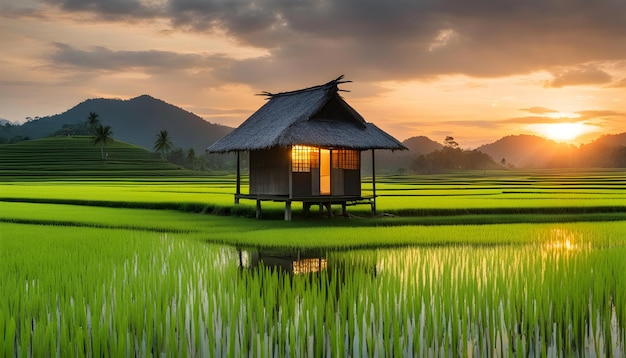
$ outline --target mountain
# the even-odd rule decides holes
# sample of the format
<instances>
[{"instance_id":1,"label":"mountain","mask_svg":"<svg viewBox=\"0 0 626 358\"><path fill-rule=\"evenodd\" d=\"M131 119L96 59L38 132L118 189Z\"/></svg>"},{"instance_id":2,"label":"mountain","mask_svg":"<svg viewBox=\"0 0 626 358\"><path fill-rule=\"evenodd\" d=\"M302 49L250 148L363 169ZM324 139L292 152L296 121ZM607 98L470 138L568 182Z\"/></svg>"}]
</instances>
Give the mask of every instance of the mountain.
<instances>
[{"instance_id":1,"label":"mountain","mask_svg":"<svg viewBox=\"0 0 626 358\"><path fill-rule=\"evenodd\" d=\"M585 167L626 167L626 131L625 133L604 135L598 138L592 142L587 144L581 145L576 156L578 166Z\"/></svg>"},{"instance_id":2,"label":"mountain","mask_svg":"<svg viewBox=\"0 0 626 358\"><path fill-rule=\"evenodd\" d=\"M569 166L569 159L577 148L574 146L557 142L541 137L533 135L511 135L502 138L493 143L484 145L477 148L477 150L490 155L497 162L503 162L507 164L522 168L541 168L550 167Z\"/></svg>"},{"instance_id":3,"label":"mountain","mask_svg":"<svg viewBox=\"0 0 626 358\"><path fill-rule=\"evenodd\" d=\"M409 150L412 155L416 155L427 154L434 152L435 150L439 150L443 148L443 145L424 136L418 136L409 138L402 142Z\"/></svg>"},{"instance_id":4,"label":"mountain","mask_svg":"<svg viewBox=\"0 0 626 358\"><path fill-rule=\"evenodd\" d=\"M598 138L591 143L584 146L593 145L603 145L609 147L626 146L626 132L619 134L610 134L604 135Z\"/></svg>"},{"instance_id":5,"label":"mountain","mask_svg":"<svg viewBox=\"0 0 626 358\"><path fill-rule=\"evenodd\" d=\"M406 139L402 143L410 150L406 151L394 151L382 150L376 151L375 157L376 163L376 172L396 173L409 169L414 158L423 154L429 154L444 147L443 145L424 136L417 136ZM371 152L365 152L362 161L362 167L366 173L371 173Z\"/></svg>"},{"instance_id":6,"label":"mountain","mask_svg":"<svg viewBox=\"0 0 626 358\"><path fill-rule=\"evenodd\" d=\"M90 112L98 113L101 124L111 126L115 139L137 145L152 150L157 134L162 130L167 130L175 147L192 148L198 153L226 134L230 132L233 128L207 122L198 116L173 105L147 95L143 95L129 100L113 99L89 99L60 114L36 119L0 132L0 136L9 137L21 136L33 139L46 137L60 131L64 125L70 124L74 125L85 122Z\"/></svg>"}]
</instances>

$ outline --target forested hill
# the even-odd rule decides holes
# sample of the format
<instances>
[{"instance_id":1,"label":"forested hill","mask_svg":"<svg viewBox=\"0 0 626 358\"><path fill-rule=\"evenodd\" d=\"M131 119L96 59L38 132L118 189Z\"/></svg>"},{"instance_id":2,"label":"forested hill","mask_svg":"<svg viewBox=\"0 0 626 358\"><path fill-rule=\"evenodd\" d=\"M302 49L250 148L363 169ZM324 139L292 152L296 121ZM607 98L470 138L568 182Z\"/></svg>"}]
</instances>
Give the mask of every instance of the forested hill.
<instances>
[{"instance_id":1,"label":"forested hill","mask_svg":"<svg viewBox=\"0 0 626 358\"><path fill-rule=\"evenodd\" d=\"M532 167L539 168L548 166L552 163L559 157L567 154L575 148L567 144L557 142L541 137L533 135L510 135L502 138L493 143L488 144L478 147L477 150L489 155L497 161L507 163L519 167Z\"/></svg>"},{"instance_id":2,"label":"forested hill","mask_svg":"<svg viewBox=\"0 0 626 358\"><path fill-rule=\"evenodd\" d=\"M620 146L626 146L626 132L619 134L610 134L604 135L600 137L591 143L582 147L590 145L601 146L613 147Z\"/></svg>"},{"instance_id":3,"label":"forested hill","mask_svg":"<svg viewBox=\"0 0 626 358\"><path fill-rule=\"evenodd\" d=\"M85 122L90 112L96 112L101 124L111 126L115 139L134 144L151 150L157 135L161 130L167 130L175 147L192 148L198 152L202 151L211 144L232 130L233 128L208 122L196 115L173 105L147 95L143 95L129 100L113 99L89 99L61 114L35 119L18 126L3 126L0 132L0 136L6 139L20 136L34 139L46 137L62 132L64 125L74 125Z\"/></svg>"},{"instance_id":4,"label":"forested hill","mask_svg":"<svg viewBox=\"0 0 626 358\"><path fill-rule=\"evenodd\" d=\"M577 146L560 143L541 137L530 135L524 135L506 136L493 143L481 146L476 150L488 154L498 162L509 164L519 168L548 168L571 167L624 167L626 163L626 133L605 135L588 144Z\"/></svg>"},{"instance_id":5,"label":"forested hill","mask_svg":"<svg viewBox=\"0 0 626 358\"><path fill-rule=\"evenodd\" d=\"M412 163L418 155L429 154L444 147L442 144L432 140L425 136L417 136L406 139L402 143L410 150L406 151L398 151L380 150L375 153L376 166L376 170L385 173L396 173L402 171L406 171L411 167ZM371 153L368 151L363 154L362 166L365 173L371 173Z\"/></svg>"}]
</instances>

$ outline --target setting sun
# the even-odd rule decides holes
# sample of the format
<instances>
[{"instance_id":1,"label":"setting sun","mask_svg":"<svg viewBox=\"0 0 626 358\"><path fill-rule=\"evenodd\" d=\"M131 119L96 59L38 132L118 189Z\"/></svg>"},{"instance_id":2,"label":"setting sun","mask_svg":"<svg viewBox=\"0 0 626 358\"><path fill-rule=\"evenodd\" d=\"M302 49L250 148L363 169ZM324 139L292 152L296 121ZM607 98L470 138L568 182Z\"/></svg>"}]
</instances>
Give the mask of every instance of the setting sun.
<instances>
[{"instance_id":1,"label":"setting sun","mask_svg":"<svg viewBox=\"0 0 626 358\"><path fill-rule=\"evenodd\" d=\"M589 132L593 130L593 126L578 122L567 122L563 123L545 123L529 125L530 129L547 138L556 141L572 141L581 135Z\"/></svg>"}]
</instances>

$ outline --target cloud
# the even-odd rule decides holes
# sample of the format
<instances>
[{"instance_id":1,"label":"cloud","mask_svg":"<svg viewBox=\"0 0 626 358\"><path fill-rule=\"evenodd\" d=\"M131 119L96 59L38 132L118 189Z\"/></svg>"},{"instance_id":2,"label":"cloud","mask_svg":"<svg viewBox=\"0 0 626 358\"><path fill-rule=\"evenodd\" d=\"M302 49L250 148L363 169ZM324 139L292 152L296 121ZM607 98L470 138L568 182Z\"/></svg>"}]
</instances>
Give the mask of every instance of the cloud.
<instances>
[{"instance_id":1,"label":"cloud","mask_svg":"<svg viewBox=\"0 0 626 358\"><path fill-rule=\"evenodd\" d=\"M495 125L506 125L510 124L519 125L549 124L560 123L570 123L574 122L583 124L596 126L600 125L603 126L611 124L612 125L617 125L623 123L624 119L626 119L626 114L621 112L610 110L583 110L575 112L576 117L562 116L564 117L544 116L533 116L510 118L497 121ZM545 112L548 114L556 112L549 111L551 112Z\"/></svg>"},{"instance_id":2,"label":"cloud","mask_svg":"<svg viewBox=\"0 0 626 358\"><path fill-rule=\"evenodd\" d=\"M500 120L499 119L498 123L507 124L534 124L550 122L554 122L555 120L556 119L544 116L528 116L526 117L517 117Z\"/></svg>"},{"instance_id":3,"label":"cloud","mask_svg":"<svg viewBox=\"0 0 626 358\"><path fill-rule=\"evenodd\" d=\"M626 78L624 78L620 80L615 82L610 85L609 86L609 87L620 88L626 87Z\"/></svg>"},{"instance_id":4,"label":"cloud","mask_svg":"<svg viewBox=\"0 0 626 358\"><path fill-rule=\"evenodd\" d=\"M595 125L600 126L608 132L623 132L623 124L626 120L626 113L616 111L608 110L583 110L576 113L580 115L580 119L584 124Z\"/></svg>"},{"instance_id":5,"label":"cloud","mask_svg":"<svg viewBox=\"0 0 626 358\"><path fill-rule=\"evenodd\" d=\"M211 56L205 56L197 54L180 54L175 52L151 50L145 51L116 51L100 46L94 47L88 50L81 50L67 44L61 43L54 43L55 52L49 58L54 64L62 66L70 66L79 68L118 71L136 68L173 69L180 68L209 67L216 62L212 60L219 57Z\"/></svg>"},{"instance_id":6,"label":"cloud","mask_svg":"<svg viewBox=\"0 0 626 358\"><path fill-rule=\"evenodd\" d=\"M464 0L430 1L396 0L385 2L378 0L309 0L301 1L279 0L241 0L219 1L171 0L43 0L49 5L69 13L91 14L92 21L133 21L137 19L163 19L173 30L224 34L240 44L268 50L270 55L244 61L234 61L221 68L223 79L251 84L267 83L277 76L299 75L317 79L348 72L362 80L405 80L451 74L462 74L479 77L496 77L623 58L626 54L625 46L615 46L626 38L626 2L607 0L571 2L556 0L502 1L483 0L468 2ZM585 68L556 73L550 86L559 87L575 84L605 83L611 78L599 69Z\"/></svg>"},{"instance_id":7,"label":"cloud","mask_svg":"<svg viewBox=\"0 0 626 358\"><path fill-rule=\"evenodd\" d=\"M611 117L624 117L626 114L624 113L619 112L611 110L582 110L584 111L579 111L575 113L579 114L581 119L606 118Z\"/></svg>"},{"instance_id":8,"label":"cloud","mask_svg":"<svg viewBox=\"0 0 626 358\"><path fill-rule=\"evenodd\" d=\"M612 79L611 75L604 71L593 66L580 66L578 67L565 70L555 73L553 79L546 82L544 87L551 87L558 88L568 86L600 84L610 83Z\"/></svg>"},{"instance_id":9,"label":"cloud","mask_svg":"<svg viewBox=\"0 0 626 358\"><path fill-rule=\"evenodd\" d=\"M154 78L163 79L165 83L183 82L204 87L210 84L218 86L213 75L213 70L229 67L229 63L236 61L222 54L214 54L180 53L169 51L148 50L142 51L112 50L106 47L98 46L87 49L79 49L64 43L53 43L54 52L48 58L51 68L70 69L74 71L63 71L70 77L91 77L109 73L131 72L137 76L144 74Z\"/></svg>"},{"instance_id":10,"label":"cloud","mask_svg":"<svg viewBox=\"0 0 626 358\"><path fill-rule=\"evenodd\" d=\"M162 3L158 1L126 0L42 0L42 2L60 9L66 12L70 12L91 13L97 15L101 20L115 21L142 18L154 18L162 15L161 7Z\"/></svg>"},{"instance_id":11,"label":"cloud","mask_svg":"<svg viewBox=\"0 0 626 358\"><path fill-rule=\"evenodd\" d=\"M498 121L484 120L462 120L458 121L442 121L441 124L449 126L453 128L464 127L472 127L484 129L495 128L499 127Z\"/></svg>"},{"instance_id":12,"label":"cloud","mask_svg":"<svg viewBox=\"0 0 626 358\"><path fill-rule=\"evenodd\" d=\"M557 113L558 111L551 109L543 107L529 107L531 108L527 108L521 109L521 111L525 111L534 114L540 114Z\"/></svg>"},{"instance_id":13,"label":"cloud","mask_svg":"<svg viewBox=\"0 0 626 358\"><path fill-rule=\"evenodd\" d=\"M212 108L202 108L203 112L207 115L241 115L250 114L250 111L247 109L232 109Z\"/></svg>"},{"instance_id":14,"label":"cloud","mask_svg":"<svg viewBox=\"0 0 626 358\"><path fill-rule=\"evenodd\" d=\"M434 40L429 44L428 49L429 52L435 51L449 44L450 42L455 40L459 35L452 29L443 29L438 32Z\"/></svg>"}]
</instances>

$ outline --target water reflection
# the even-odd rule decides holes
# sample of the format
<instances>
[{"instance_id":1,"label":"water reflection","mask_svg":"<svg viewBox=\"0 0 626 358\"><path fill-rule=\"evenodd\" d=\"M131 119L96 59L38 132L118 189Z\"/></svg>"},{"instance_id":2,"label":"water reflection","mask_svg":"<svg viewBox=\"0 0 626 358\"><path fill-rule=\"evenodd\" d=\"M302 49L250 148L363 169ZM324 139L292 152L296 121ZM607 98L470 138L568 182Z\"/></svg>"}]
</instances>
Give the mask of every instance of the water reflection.
<instances>
[{"instance_id":1,"label":"water reflection","mask_svg":"<svg viewBox=\"0 0 626 358\"><path fill-rule=\"evenodd\" d=\"M328 251L317 249L310 249L306 250L300 249L269 249L247 248L236 248L238 259L238 267L251 270L263 267L268 268L292 275L307 275L319 273L330 270L334 270L341 273L347 268L351 270L362 270L376 276L377 268L377 258L376 251L371 250L357 260L354 260L353 251Z\"/></svg>"},{"instance_id":2,"label":"water reflection","mask_svg":"<svg viewBox=\"0 0 626 358\"><path fill-rule=\"evenodd\" d=\"M583 245L581 244L582 240L580 233L575 232L575 231L558 228L553 228L550 233L551 240L550 240L545 244L546 250L563 251L576 251L581 250Z\"/></svg>"},{"instance_id":3,"label":"water reflection","mask_svg":"<svg viewBox=\"0 0 626 358\"><path fill-rule=\"evenodd\" d=\"M319 250L310 250L306 251L302 250L263 250L247 248L248 249L237 248L238 256L239 260L238 267L250 269L262 266L281 270L280 271L296 275L315 273L328 269L328 262L326 258L326 253Z\"/></svg>"}]
</instances>

